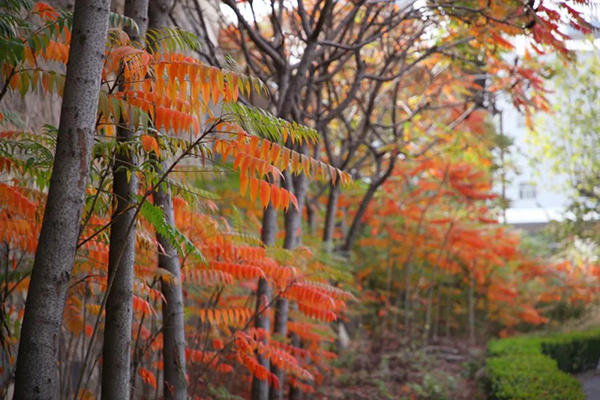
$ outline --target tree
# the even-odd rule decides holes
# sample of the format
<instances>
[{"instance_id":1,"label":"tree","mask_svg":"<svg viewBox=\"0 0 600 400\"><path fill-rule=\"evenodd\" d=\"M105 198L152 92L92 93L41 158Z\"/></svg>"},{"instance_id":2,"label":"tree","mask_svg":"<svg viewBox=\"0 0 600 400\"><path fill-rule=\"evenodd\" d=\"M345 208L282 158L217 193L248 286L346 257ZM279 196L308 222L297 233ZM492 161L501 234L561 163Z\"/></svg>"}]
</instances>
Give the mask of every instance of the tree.
<instances>
[{"instance_id":1,"label":"tree","mask_svg":"<svg viewBox=\"0 0 600 400\"><path fill-rule=\"evenodd\" d=\"M550 165L554 174L564 174L570 187L564 188L571 194L572 202L569 208L571 216L567 216L565 224L571 227L567 230L584 238L599 243L600 237L597 230L598 213L600 209L600 194L598 190L600 175L600 163L595 150L600 143L600 107L595 99L600 94L600 59L598 49L594 47L593 51L579 53L577 61L571 67L557 61L552 67L553 73L552 82L554 87L553 104L549 113L539 115L532 131L534 144L538 146L541 154L540 165Z\"/></svg>"},{"instance_id":2,"label":"tree","mask_svg":"<svg viewBox=\"0 0 600 400\"><path fill-rule=\"evenodd\" d=\"M137 163L134 150L128 146L133 143L136 133L133 126L120 126L117 130L117 140L121 146L116 154L112 170L113 176L113 195L114 209L111 219L108 280L115 282L107 299L102 371L102 396L106 399L113 399L130 392L131 372L131 337L133 313L133 296L136 230L136 213L135 206L138 187L136 167ZM137 25L136 29L124 29L131 42L138 43L145 36L148 19L148 0L127 0L125 3L124 16L133 19ZM129 89L124 86L119 89L123 91Z\"/></svg>"},{"instance_id":3,"label":"tree","mask_svg":"<svg viewBox=\"0 0 600 400\"><path fill-rule=\"evenodd\" d=\"M173 279L168 280L162 279L161 288L164 298L163 309L163 360L164 382L164 398L182 400L187 398L186 359L185 352L186 348L184 316L184 303L181 283L181 266L178 252L167 237L157 232L157 240L159 245L158 268L163 269L172 275ZM173 204L170 189L161 184L153 194L153 204L160 208L164 214L165 222L168 226L175 227ZM171 0L152 1L149 11L149 29L159 30L167 26L168 12L171 6ZM163 173L166 168L164 163L158 167L158 172ZM150 43L151 48L158 45Z\"/></svg>"},{"instance_id":4,"label":"tree","mask_svg":"<svg viewBox=\"0 0 600 400\"><path fill-rule=\"evenodd\" d=\"M62 104L54 167L52 173L41 232L28 293L17 362L15 397L20 399L51 398L57 383L58 338L80 229L81 216L89 171L92 145L94 137L104 51L108 28L109 2L104 0L83 0L77 2L73 17L72 44L65 82L65 96Z\"/></svg>"}]
</instances>

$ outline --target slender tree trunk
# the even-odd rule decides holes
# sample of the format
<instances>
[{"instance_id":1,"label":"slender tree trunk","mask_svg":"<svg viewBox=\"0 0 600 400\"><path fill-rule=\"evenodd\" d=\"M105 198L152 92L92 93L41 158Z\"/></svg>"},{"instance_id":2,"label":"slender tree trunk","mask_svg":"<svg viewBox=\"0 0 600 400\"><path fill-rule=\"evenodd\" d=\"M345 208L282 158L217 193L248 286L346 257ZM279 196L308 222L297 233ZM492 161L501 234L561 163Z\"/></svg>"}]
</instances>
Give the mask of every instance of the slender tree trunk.
<instances>
[{"instance_id":1,"label":"slender tree trunk","mask_svg":"<svg viewBox=\"0 0 600 400\"><path fill-rule=\"evenodd\" d=\"M112 217L109 254L108 280L115 279L107 300L102 369L102 398L107 400L119 398L125 393L130 393L131 357L131 331L133 307L133 292L136 230L133 221L135 217L135 209L131 206L135 204L138 184L134 167L137 161L131 151L126 148L116 154L113 169L113 200L116 204ZM126 31L132 41L137 41L145 35L148 16L148 0L127 0L125 4L124 15L135 20L139 29L139 34L130 28ZM117 133L117 140L122 144L132 141L136 133L128 128L118 128Z\"/></svg>"},{"instance_id":2,"label":"slender tree trunk","mask_svg":"<svg viewBox=\"0 0 600 400\"><path fill-rule=\"evenodd\" d=\"M303 392L298 388L294 386L290 386L289 397L290 400L301 400L303 396ZM291 341L291 345L295 347L300 348L302 347L302 343L301 339L295 334L293 332L290 336Z\"/></svg>"},{"instance_id":3,"label":"slender tree trunk","mask_svg":"<svg viewBox=\"0 0 600 400\"><path fill-rule=\"evenodd\" d=\"M264 329L270 332L270 320L267 311L260 312L265 306L265 299L270 302L271 292L268 282L264 279L260 278L258 283L257 294L256 310L255 327ZM265 246L270 247L274 246L276 240L277 224L277 213L270 202L263 214L261 238ZM269 397L269 388L268 381L264 381L257 378L253 377L251 394L253 400L267 400ZM270 361L268 358L258 355L259 364L270 370Z\"/></svg>"},{"instance_id":4,"label":"slender tree trunk","mask_svg":"<svg viewBox=\"0 0 600 400\"><path fill-rule=\"evenodd\" d=\"M362 225L362 219L364 216L370 203L378 189L391 175L395 166L396 158L394 155L391 159L387 168L381 177L375 181L371 183L361 202L348 232L344 243L341 249L344 253L349 253L352 249L357 238L359 229Z\"/></svg>"},{"instance_id":5,"label":"slender tree trunk","mask_svg":"<svg viewBox=\"0 0 600 400\"><path fill-rule=\"evenodd\" d=\"M162 307L163 319L163 354L164 398L182 400L187 398L186 360L185 355L186 345L185 341L184 302L181 282L181 268L179 256L175 248L173 248L167 238L157 234L157 240L161 248L159 252L159 267L168 271L176 278L172 283L162 279L161 290L165 300ZM172 0L151 0L148 11L150 29L160 29L168 25L168 14L172 5ZM161 184L153 195L154 204L162 208L164 214L165 222L171 226L175 226L173 203L170 190ZM150 44L154 47L158 44Z\"/></svg>"},{"instance_id":6,"label":"slender tree trunk","mask_svg":"<svg viewBox=\"0 0 600 400\"><path fill-rule=\"evenodd\" d=\"M163 354L164 398L182 400L187 399L187 386L185 349L184 302L181 281L181 271L179 255L177 251L166 238L157 233L157 240L161 248L159 252L159 267L168 271L176 278L173 282L161 281L161 290L165 300L162 305L163 321ZM154 204L162 208L164 214L165 222L171 226L175 226L173 205L170 190L164 190L162 184L153 196Z\"/></svg>"},{"instance_id":7,"label":"slender tree trunk","mask_svg":"<svg viewBox=\"0 0 600 400\"><path fill-rule=\"evenodd\" d=\"M17 360L15 399L52 399L55 395L57 380L57 361L60 331L69 281L72 270L79 235L82 211L89 172L91 151L94 137L101 77L107 33L110 1L106 0L78 0L74 13L72 34L55 158L47 201L27 298Z\"/></svg>"},{"instance_id":8,"label":"slender tree trunk","mask_svg":"<svg viewBox=\"0 0 600 400\"><path fill-rule=\"evenodd\" d=\"M304 207L308 186L308 180L304 173L302 173L293 178L290 175L285 181L289 181L287 189L292 190L296 197L298 202L298 210L293 206L290 207L285 215L285 228L286 232L284 242L284 248L286 249L293 250L301 244L302 214Z\"/></svg>"},{"instance_id":9,"label":"slender tree trunk","mask_svg":"<svg viewBox=\"0 0 600 400\"><path fill-rule=\"evenodd\" d=\"M284 241L284 248L290 250L297 248L301 244L302 212L304 206L308 189L308 180L304 173L292 178L292 174L286 174L286 182L288 191L293 189L298 201L298 209L291 207L285 215L285 225L286 233ZM276 319L274 333L281 337L285 338L287 334L287 327L289 311L289 303L287 299L279 298L276 304ZM270 400L282 400L284 392L284 371L272 364L271 371L278 379L280 383L279 388L270 388Z\"/></svg>"},{"instance_id":10,"label":"slender tree trunk","mask_svg":"<svg viewBox=\"0 0 600 400\"><path fill-rule=\"evenodd\" d=\"M450 336L450 328L452 313L452 296L451 289L452 285L451 284L448 288L448 293L446 299L446 311L445 332L445 337L447 340Z\"/></svg>"},{"instance_id":11,"label":"slender tree trunk","mask_svg":"<svg viewBox=\"0 0 600 400\"><path fill-rule=\"evenodd\" d=\"M475 335L475 290L475 280L474 273L472 270L470 274L469 297L469 336L471 344L474 345L476 340Z\"/></svg>"},{"instance_id":12,"label":"slender tree trunk","mask_svg":"<svg viewBox=\"0 0 600 400\"><path fill-rule=\"evenodd\" d=\"M310 234L314 234L316 229L316 215L317 211L315 205L307 201L305 206L307 215L307 221L308 231Z\"/></svg>"},{"instance_id":13,"label":"slender tree trunk","mask_svg":"<svg viewBox=\"0 0 600 400\"><path fill-rule=\"evenodd\" d=\"M341 190L339 184L335 185L334 186L332 182L330 189L325 218L323 236L323 247L328 254L333 250L333 245L332 245L335 228L335 222L338 202Z\"/></svg>"},{"instance_id":14,"label":"slender tree trunk","mask_svg":"<svg viewBox=\"0 0 600 400\"><path fill-rule=\"evenodd\" d=\"M410 328L411 320L411 286L412 262L406 264L405 290L404 297L405 305L404 316L404 323L405 335L410 338L411 326Z\"/></svg>"},{"instance_id":15,"label":"slender tree trunk","mask_svg":"<svg viewBox=\"0 0 600 400\"><path fill-rule=\"evenodd\" d=\"M257 296L255 326L257 328L261 328L270 333L270 320L266 309L264 309L266 305L270 300L271 292L268 281L261 278L258 283ZM252 391L251 395L253 400L265 400L269 398L269 385L267 380L261 380L255 377L254 376L252 384ZM257 355L259 364L263 366L269 371L270 366L270 359L261 355Z\"/></svg>"},{"instance_id":16,"label":"slender tree trunk","mask_svg":"<svg viewBox=\"0 0 600 400\"><path fill-rule=\"evenodd\" d=\"M433 331L432 338L433 342L437 342L439 338L439 334L440 316L441 312L440 308L441 306L442 294L441 290L442 286L441 285L438 289L437 294L437 298L435 301L435 313Z\"/></svg>"}]
</instances>

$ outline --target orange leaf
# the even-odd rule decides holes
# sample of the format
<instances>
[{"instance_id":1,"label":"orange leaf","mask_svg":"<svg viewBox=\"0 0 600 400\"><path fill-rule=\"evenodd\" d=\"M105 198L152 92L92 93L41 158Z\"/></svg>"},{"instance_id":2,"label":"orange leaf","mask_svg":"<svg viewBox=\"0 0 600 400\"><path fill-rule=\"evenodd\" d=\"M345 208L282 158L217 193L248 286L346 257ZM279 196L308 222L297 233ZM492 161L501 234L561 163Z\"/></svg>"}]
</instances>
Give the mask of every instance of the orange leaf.
<instances>
[{"instance_id":1,"label":"orange leaf","mask_svg":"<svg viewBox=\"0 0 600 400\"><path fill-rule=\"evenodd\" d=\"M271 187L269 183L263 180L262 182L261 180L260 199L261 203L265 209L268 205L271 197Z\"/></svg>"},{"instance_id":2,"label":"orange leaf","mask_svg":"<svg viewBox=\"0 0 600 400\"><path fill-rule=\"evenodd\" d=\"M153 136L149 135L142 135L141 137L142 145L145 151L149 153L150 151L154 151L158 157L160 154L160 150L158 144L156 140Z\"/></svg>"},{"instance_id":3,"label":"orange leaf","mask_svg":"<svg viewBox=\"0 0 600 400\"><path fill-rule=\"evenodd\" d=\"M279 209L280 205L280 201L281 195L280 197L281 189L276 185L272 185L271 190L271 201L275 209Z\"/></svg>"},{"instance_id":4,"label":"orange leaf","mask_svg":"<svg viewBox=\"0 0 600 400\"><path fill-rule=\"evenodd\" d=\"M255 200L258 194L259 186L259 181L256 177L252 176L250 179L250 197L252 201L256 201Z\"/></svg>"}]
</instances>

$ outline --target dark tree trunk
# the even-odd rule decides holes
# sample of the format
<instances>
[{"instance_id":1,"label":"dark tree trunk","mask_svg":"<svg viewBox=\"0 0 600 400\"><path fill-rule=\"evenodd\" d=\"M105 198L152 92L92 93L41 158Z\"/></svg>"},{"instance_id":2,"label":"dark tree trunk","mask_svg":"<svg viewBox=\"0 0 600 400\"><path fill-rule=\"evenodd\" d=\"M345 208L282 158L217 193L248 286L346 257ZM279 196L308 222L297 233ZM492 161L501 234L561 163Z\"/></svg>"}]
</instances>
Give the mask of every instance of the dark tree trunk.
<instances>
[{"instance_id":1,"label":"dark tree trunk","mask_svg":"<svg viewBox=\"0 0 600 400\"><path fill-rule=\"evenodd\" d=\"M15 399L52 399L55 395L57 380L57 363L60 329L64 311L65 301L79 236L82 211L89 173L91 151L94 137L101 77L107 33L110 1L106 0L78 0L74 11L72 35L59 128L55 159L44 217L27 298L17 360Z\"/></svg>"},{"instance_id":2,"label":"dark tree trunk","mask_svg":"<svg viewBox=\"0 0 600 400\"><path fill-rule=\"evenodd\" d=\"M136 232L134 219L136 213L134 206L138 183L134 167L138 163L131 151L124 149L116 154L113 169L113 202L116 203L113 213L110 235L109 262L108 270L109 280L114 282L107 300L104 338L102 372L102 398L107 400L119 398L125 393L130 393L131 357L131 332L133 303L133 292ZM133 29L127 29L127 33L132 41L137 41L145 35L148 16L148 0L126 0L124 15L135 20L139 28L139 36ZM117 133L117 140L122 144L133 141L135 134L130 128L118 128Z\"/></svg>"}]
</instances>

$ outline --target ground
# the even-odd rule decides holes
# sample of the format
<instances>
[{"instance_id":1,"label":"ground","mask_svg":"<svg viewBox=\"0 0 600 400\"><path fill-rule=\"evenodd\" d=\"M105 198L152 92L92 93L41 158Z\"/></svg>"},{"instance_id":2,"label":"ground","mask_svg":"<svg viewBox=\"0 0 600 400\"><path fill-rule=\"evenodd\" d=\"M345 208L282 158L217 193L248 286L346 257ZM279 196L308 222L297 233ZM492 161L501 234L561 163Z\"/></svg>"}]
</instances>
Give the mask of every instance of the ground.
<instances>
[{"instance_id":1,"label":"ground","mask_svg":"<svg viewBox=\"0 0 600 400\"><path fill-rule=\"evenodd\" d=\"M425 346L396 337L390 336L368 340L364 339L354 340L350 348L346 349L338 361L345 371L338 376L330 375L319 391L318 398L322 399L375 400L398 399L477 400L486 398L478 378L483 374L484 358L484 348L480 346L471 346L462 340L443 341Z\"/></svg>"},{"instance_id":2,"label":"ground","mask_svg":"<svg viewBox=\"0 0 600 400\"><path fill-rule=\"evenodd\" d=\"M600 400L600 371L593 370L578 374L577 373L577 378L582 382L583 388L586 395L586 400Z\"/></svg>"}]
</instances>

